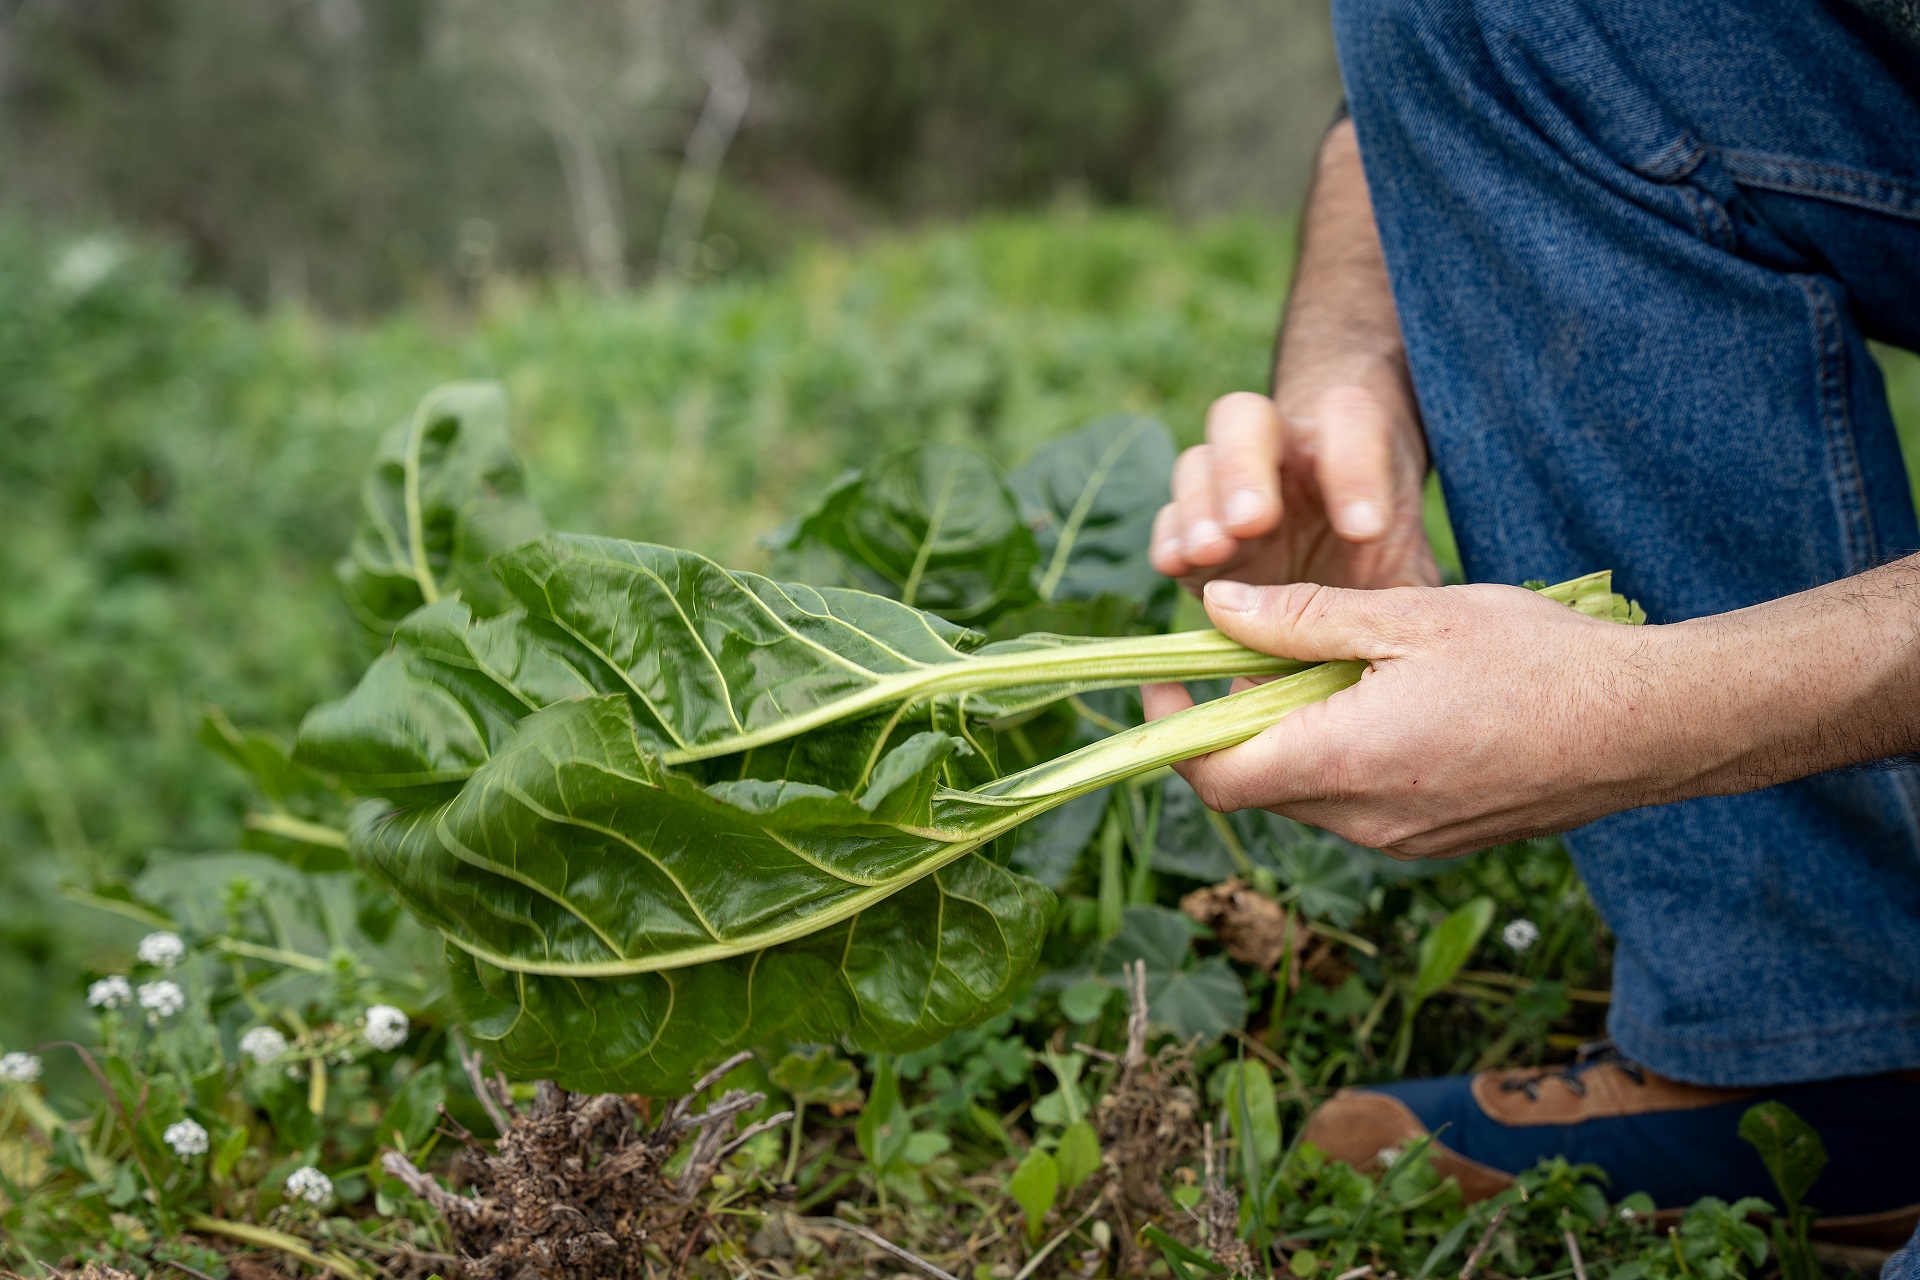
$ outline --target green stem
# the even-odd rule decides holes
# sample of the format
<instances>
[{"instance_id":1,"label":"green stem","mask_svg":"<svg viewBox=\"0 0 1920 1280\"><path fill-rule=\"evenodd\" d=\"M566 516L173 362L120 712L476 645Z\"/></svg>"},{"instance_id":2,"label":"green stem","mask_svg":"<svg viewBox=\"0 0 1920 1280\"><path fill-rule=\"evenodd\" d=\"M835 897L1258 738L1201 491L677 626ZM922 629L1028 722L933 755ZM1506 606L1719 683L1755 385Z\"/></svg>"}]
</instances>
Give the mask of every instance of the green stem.
<instances>
[{"instance_id":1,"label":"green stem","mask_svg":"<svg viewBox=\"0 0 1920 1280\"><path fill-rule=\"evenodd\" d=\"M191 1212L184 1217L188 1227L197 1232L220 1236L256 1247L273 1249L313 1266L331 1271L349 1280L367 1280L367 1273L350 1259L331 1249L324 1255L316 1253L300 1238L273 1229L214 1218L203 1213Z\"/></svg>"},{"instance_id":2,"label":"green stem","mask_svg":"<svg viewBox=\"0 0 1920 1280\"><path fill-rule=\"evenodd\" d=\"M1310 664L1258 653L1213 630L1073 643L1057 640L948 662L878 679L856 694L834 700L765 728L661 754L661 761L669 766L752 749L883 708L907 705L944 695L1040 687L1046 689L1035 704L1078 692L1141 683L1289 673L1309 668Z\"/></svg>"},{"instance_id":3,"label":"green stem","mask_svg":"<svg viewBox=\"0 0 1920 1280\"><path fill-rule=\"evenodd\" d=\"M344 850L347 846L346 834L339 829L301 819L288 813L246 814L242 824L249 829L301 843Z\"/></svg>"},{"instance_id":4,"label":"green stem","mask_svg":"<svg viewBox=\"0 0 1920 1280\"><path fill-rule=\"evenodd\" d=\"M796 1173L803 1135L802 1125L806 1102L796 1096L794 1103L790 1134L790 1148L782 1179L783 1184L793 1184Z\"/></svg>"},{"instance_id":5,"label":"green stem","mask_svg":"<svg viewBox=\"0 0 1920 1280\"><path fill-rule=\"evenodd\" d=\"M1358 682L1369 665L1359 660L1325 663L1162 718L987 785L972 794L983 798L1024 800L1041 799L1057 804L1148 770L1232 746L1258 735L1289 713L1324 699Z\"/></svg>"},{"instance_id":6,"label":"green stem","mask_svg":"<svg viewBox=\"0 0 1920 1280\"><path fill-rule=\"evenodd\" d=\"M486 962L511 971L591 978L681 968L788 942L851 917L917 879L934 872L1020 824L1073 799L1136 775L1248 740L1296 709L1322 700L1358 681L1369 665L1361 661L1329 662L1162 718L974 790L937 792L932 826L906 829L940 846L937 853L915 863L910 873L845 894L833 907L762 930L747 939L732 939L678 950L666 956L638 956L609 961L551 963L535 961L474 945L469 939L447 932L447 941ZM1124 896L1124 872L1116 880Z\"/></svg>"},{"instance_id":7,"label":"green stem","mask_svg":"<svg viewBox=\"0 0 1920 1280\"><path fill-rule=\"evenodd\" d=\"M1098 933L1103 940L1113 937L1119 930L1124 903L1122 857L1122 832L1118 816L1110 804L1105 816L1099 835L1100 868L1098 890Z\"/></svg>"},{"instance_id":8,"label":"green stem","mask_svg":"<svg viewBox=\"0 0 1920 1280\"><path fill-rule=\"evenodd\" d=\"M263 946L240 939L220 938L213 941L216 948L229 954L267 961L311 972L325 972L330 967L326 961L303 953Z\"/></svg>"}]
</instances>

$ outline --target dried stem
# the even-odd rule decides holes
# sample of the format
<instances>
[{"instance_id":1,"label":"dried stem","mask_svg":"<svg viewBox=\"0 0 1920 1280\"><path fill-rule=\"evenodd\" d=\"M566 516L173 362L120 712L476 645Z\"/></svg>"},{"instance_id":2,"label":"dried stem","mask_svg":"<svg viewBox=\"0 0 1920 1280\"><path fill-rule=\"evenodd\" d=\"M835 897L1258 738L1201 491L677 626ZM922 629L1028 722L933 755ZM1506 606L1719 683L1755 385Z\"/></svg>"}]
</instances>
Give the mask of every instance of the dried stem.
<instances>
[{"instance_id":1,"label":"dried stem","mask_svg":"<svg viewBox=\"0 0 1920 1280\"><path fill-rule=\"evenodd\" d=\"M958 1280L952 1274L864 1226L841 1219L840 1218L801 1218L796 1220L809 1227L838 1229L854 1234L899 1260L913 1266L934 1280Z\"/></svg>"},{"instance_id":2,"label":"dried stem","mask_svg":"<svg viewBox=\"0 0 1920 1280\"><path fill-rule=\"evenodd\" d=\"M499 1099L494 1098L490 1083L485 1077L479 1053L471 1048L460 1031L455 1029L452 1036L457 1054L472 1090L495 1127L497 1134L504 1135L509 1127L508 1118ZM511 1106L510 1097L506 1105Z\"/></svg>"},{"instance_id":3,"label":"dried stem","mask_svg":"<svg viewBox=\"0 0 1920 1280\"><path fill-rule=\"evenodd\" d=\"M1576 1238L1572 1230L1568 1229L1563 1232L1563 1237L1568 1251L1574 1274L1574 1280L1587 1280L1584 1261Z\"/></svg>"},{"instance_id":4,"label":"dried stem","mask_svg":"<svg viewBox=\"0 0 1920 1280\"><path fill-rule=\"evenodd\" d=\"M1460 1280L1472 1280L1483 1258L1499 1229L1503 1224L1508 1214L1510 1206L1503 1205L1496 1213L1478 1242L1470 1253L1460 1275Z\"/></svg>"}]
</instances>

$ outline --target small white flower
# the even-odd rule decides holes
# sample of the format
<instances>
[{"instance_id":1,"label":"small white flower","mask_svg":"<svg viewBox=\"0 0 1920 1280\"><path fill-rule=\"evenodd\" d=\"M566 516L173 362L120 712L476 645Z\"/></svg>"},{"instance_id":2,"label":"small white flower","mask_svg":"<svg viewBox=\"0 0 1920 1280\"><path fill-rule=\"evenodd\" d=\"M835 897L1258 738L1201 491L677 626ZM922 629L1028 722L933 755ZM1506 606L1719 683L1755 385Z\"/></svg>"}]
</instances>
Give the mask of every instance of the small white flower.
<instances>
[{"instance_id":1,"label":"small white flower","mask_svg":"<svg viewBox=\"0 0 1920 1280\"><path fill-rule=\"evenodd\" d=\"M91 1007L110 1010L125 1007L133 1002L134 992L126 977L118 975L112 975L94 982L88 987L87 999Z\"/></svg>"},{"instance_id":2,"label":"small white flower","mask_svg":"<svg viewBox=\"0 0 1920 1280\"><path fill-rule=\"evenodd\" d=\"M333 1185L329 1177L313 1166L302 1166L287 1177L284 1188L289 1198L303 1199L314 1205L324 1205L333 1196Z\"/></svg>"},{"instance_id":3,"label":"small white flower","mask_svg":"<svg viewBox=\"0 0 1920 1280\"><path fill-rule=\"evenodd\" d=\"M30 1053L15 1051L0 1056L0 1082L27 1084L39 1080L44 1065L39 1057Z\"/></svg>"},{"instance_id":4,"label":"small white flower","mask_svg":"<svg viewBox=\"0 0 1920 1280\"><path fill-rule=\"evenodd\" d=\"M1400 1159L1402 1152L1397 1148L1388 1147L1380 1149L1376 1154L1375 1159L1382 1169L1389 1168Z\"/></svg>"},{"instance_id":5,"label":"small white flower","mask_svg":"<svg viewBox=\"0 0 1920 1280\"><path fill-rule=\"evenodd\" d=\"M188 1117L169 1126L163 1132L163 1141L181 1157L197 1156L207 1152L210 1144L208 1131L196 1121Z\"/></svg>"},{"instance_id":6,"label":"small white flower","mask_svg":"<svg viewBox=\"0 0 1920 1280\"><path fill-rule=\"evenodd\" d=\"M240 1037L238 1044L240 1052L262 1064L271 1062L286 1053L289 1046L286 1038L277 1028L262 1025L251 1028Z\"/></svg>"},{"instance_id":7,"label":"small white flower","mask_svg":"<svg viewBox=\"0 0 1920 1280\"><path fill-rule=\"evenodd\" d=\"M140 942L137 949L138 959L145 964L170 970L185 956L185 946L181 938L175 933L162 931L148 934Z\"/></svg>"},{"instance_id":8,"label":"small white flower","mask_svg":"<svg viewBox=\"0 0 1920 1280\"><path fill-rule=\"evenodd\" d=\"M1627 1221L1633 1221L1637 1216L1635 1210L1626 1205L1621 1205L1618 1210L1618 1214L1621 1219Z\"/></svg>"},{"instance_id":9,"label":"small white flower","mask_svg":"<svg viewBox=\"0 0 1920 1280\"><path fill-rule=\"evenodd\" d=\"M381 1004L373 1006L366 1011L364 1033L366 1038L375 1048L383 1051L395 1049L404 1043L408 1035L410 1025L407 1015L395 1006Z\"/></svg>"},{"instance_id":10,"label":"small white flower","mask_svg":"<svg viewBox=\"0 0 1920 1280\"><path fill-rule=\"evenodd\" d=\"M141 1007L149 1011L151 1021L156 1021L172 1017L182 1011L186 1004L186 996L179 984L171 980L163 979L141 985L138 989L138 999Z\"/></svg>"},{"instance_id":11,"label":"small white flower","mask_svg":"<svg viewBox=\"0 0 1920 1280\"><path fill-rule=\"evenodd\" d=\"M1515 952L1523 953L1532 948L1540 939L1540 930L1534 922L1525 918L1516 918L1504 926L1501 933L1502 941Z\"/></svg>"}]
</instances>

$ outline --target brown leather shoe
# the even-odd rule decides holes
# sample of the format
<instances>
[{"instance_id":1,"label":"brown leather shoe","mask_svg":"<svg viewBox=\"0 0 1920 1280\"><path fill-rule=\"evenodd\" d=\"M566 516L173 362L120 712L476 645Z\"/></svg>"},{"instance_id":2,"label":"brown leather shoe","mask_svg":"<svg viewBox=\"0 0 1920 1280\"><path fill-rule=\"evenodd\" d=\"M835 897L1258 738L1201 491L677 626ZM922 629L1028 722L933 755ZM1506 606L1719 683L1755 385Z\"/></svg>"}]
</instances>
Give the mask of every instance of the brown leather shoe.
<instances>
[{"instance_id":1,"label":"brown leather shoe","mask_svg":"<svg viewBox=\"0 0 1920 1280\"><path fill-rule=\"evenodd\" d=\"M1889 1251L1905 1243L1920 1222L1920 1175L1900 1168L1906 1161L1883 1150L1890 1140L1911 1151L1900 1135L1920 1131L1920 1084L1890 1076L1770 1089L1707 1087L1678 1082L1609 1054L1562 1068L1515 1070L1341 1091L1310 1116L1304 1138L1330 1157L1372 1173L1385 1167L1381 1158L1438 1128L1443 1132L1429 1149L1437 1172L1456 1179L1467 1202L1485 1199L1513 1185L1514 1174L1553 1154L1606 1169L1614 1196L1646 1189L1667 1217L1709 1193L1730 1200L1749 1194L1777 1202L1777 1195L1755 1151L1736 1135L1740 1115L1758 1100L1780 1098L1823 1132L1833 1160L1809 1201L1840 1208L1850 1198L1864 1199L1866 1212L1829 1214L1814 1224L1815 1238L1832 1244Z\"/></svg>"},{"instance_id":2,"label":"brown leather shoe","mask_svg":"<svg viewBox=\"0 0 1920 1280\"><path fill-rule=\"evenodd\" d=\"M1389 1158L1429 1132L1407 1105L1389 1094L1352 1088L1342 1090L1311 1114L1303 1139L1330 1157L1365 1173L1382 1173ZM1482 1201L1513 1185L1514 1176L1460 1155L1438 1140L1428 1148L1432 1164L1441 1177L1454 1176L1467 1203Z\"/></svg>"}]
</instances>

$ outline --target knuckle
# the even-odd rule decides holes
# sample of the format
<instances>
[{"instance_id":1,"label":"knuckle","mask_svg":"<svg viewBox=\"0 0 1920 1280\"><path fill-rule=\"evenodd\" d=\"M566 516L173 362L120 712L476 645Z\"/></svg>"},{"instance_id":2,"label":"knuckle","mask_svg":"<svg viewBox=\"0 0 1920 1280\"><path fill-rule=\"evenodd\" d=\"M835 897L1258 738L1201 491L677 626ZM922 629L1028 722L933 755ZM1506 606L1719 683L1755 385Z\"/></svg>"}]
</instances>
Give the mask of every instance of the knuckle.
<instances>
[{"instance_id":1,"label":"knuckle","mask_svg":"<svg viewBox=\"0 0 1920 1280\"><path fill-rule=\"evenodd\" d=\"M1210 483L1211 458L1212 446L1207 444L1191 446L1182 452L1176 460L1173 476L1173 487L1177 495L1204 483Z\"/></svg>"},{"instance_id":2,"label":"knuckle","mask_svg":"<svg viewBox=\"0 0 1920 1280\"><path fill-rule=\"evenodd\" d=\"M1206 419L1206 429L1209 440L1214 440L1223 435L1236 434L1263 425L1272 403L1264 396L1254 392L1236 391L1217 397L1209 407Z\"/></svg>"}]
</instances>

